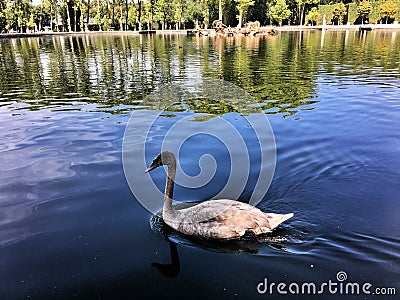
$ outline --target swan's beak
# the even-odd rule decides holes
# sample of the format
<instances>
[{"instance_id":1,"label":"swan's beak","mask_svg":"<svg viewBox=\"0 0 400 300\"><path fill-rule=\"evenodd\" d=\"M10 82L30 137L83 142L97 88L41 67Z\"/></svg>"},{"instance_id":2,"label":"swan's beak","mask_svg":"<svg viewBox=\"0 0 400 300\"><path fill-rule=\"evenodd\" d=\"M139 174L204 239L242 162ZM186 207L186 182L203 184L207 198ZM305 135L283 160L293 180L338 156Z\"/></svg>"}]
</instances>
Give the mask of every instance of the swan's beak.
<instances>
[{"instance_id":1,"label":"swan's beak","mask_svg":"<svg viewBox=\"0 0 400 300\"><path fill-rule=\"evenodd\" d=\"M150 167L146 169L145 172L146 173L147 173L154 169L155 168L150 168Z\"/></svg>"},{"instance_id":2,"label":"swan's beak","mask_svg":"<svg viewBox=\"0 0 400 300\"><path fill-rule=\"evenodd\" d=\"M147 173L158 167L158 164L157 163L153 161L151 165L145 170L145 173Z\"/></svg>"}]
</instances>

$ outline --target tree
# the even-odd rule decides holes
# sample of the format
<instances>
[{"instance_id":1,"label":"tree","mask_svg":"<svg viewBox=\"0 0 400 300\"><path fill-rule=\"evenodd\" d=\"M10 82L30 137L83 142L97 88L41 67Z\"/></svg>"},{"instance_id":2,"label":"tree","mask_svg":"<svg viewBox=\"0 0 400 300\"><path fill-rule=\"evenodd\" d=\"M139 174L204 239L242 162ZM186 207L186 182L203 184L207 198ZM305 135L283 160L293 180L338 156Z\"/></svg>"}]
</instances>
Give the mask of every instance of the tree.
<instances>
[{"instance_id":1,"label":"tree","mask_svg":"<svg viewBox=\"0 0 400 300\"><path fill-rule=\"evenodd\" d=\"M4 16L6 20L6 24L5 29L8 30L14 30L22 32L25 32L28 24L30 20L32 12L32 8L30 0L14 0L6 3L6 8L2 11Z\"/></svg>"},{"instance_id":2,"label":"tree","mask_svg":"<svg viewBox=\"0 0 400 300\"><path fill-rule=\"evenodd\" d=\"M33 16L33 14L31 14L28 21L26 22L26 26L31 30L35 28L35 24Z\"/></svg>"},{"instance_id":3,"label":"tree","mask_svg":"<svg viewBox=\"0 0 400 300\"><path fill-rule=\"evenodd\" d=\"M72 31L71 24L70 12L69 5L69 0L64 0L63 3L66 11L67 21L67 28L68 32L71 32Z\"/></svg>"},{"instance_id":4,"label":"tree","mask_svg":"<svg viewBox=\"0 0 400 300\"><path fill-rule=\"evenodd\" d=\"M139 16L143 17L140 19L139 20L139 30L141 30L141 23L147 23L147 29L150 30L152 29L153 15L153 6L151 2L150 1L143 3L142 7L143 11ZM157 16L156 19L157 21Z\"/></svg>"},{"instance_id":5,"label":"tree","mask_svg":"<svg viewBox=\"0 0 400 300\"><path fill-rule=\"evenodd\" d=\"M189 2L188 2L186 7L187 7L183 14L185 20L193 21L196 28L199 22L202 22L205 26L206 29L209 25L210 15L209 2L211 2L211 0L193 0Z\"/></svg>"},{"instance_id":6,"label":"tree","mask_svg":"<svg viewBox=\"0 0 400 300\"><path fill-rule=\"evenodd\" d=\"M173 11L171 4L168 0L158 0L155 4L155 20L161 22L162 30L166 29L167 22L171 20Z\"/></svg>"},{"instance_id":7,"label":"tree","mask_svg":"<svg viewBox=\"0 0 400 300\"><path fill-rule=\"evenodd\" d=\"M309 11L308 16L308 20L311 21L311 22L313 26L316 25L317 21L320 17L320 13L318 11L317 7L314 7Z\"/></svg>"},{"instance_id":8,"label":"tree","mask_svg":"<svg viewBox=\"0 0 400 300\"><path fill-rule=\"evenodd\" d=\"M282 26L282 21L286 19L288 19L291 14L290 10L289 10L285 0L277 0L275 5L271 7L271 14L272 18L278 21L280 26Z\"/></svg>"},{"instance_id":9,"label":"tree","mask_svg":"<svg viewBox=\"0 0 400 300\"><path fill-rule=\"evenodd\" d=\"M205 26L206 30L207 29L210 22L210 13L209 4L210 0L202 0L204 7L203 14L204 18L203 22Z\"/></svg>"},{"instance_id":10,"label":"tree","mask_svg":"<svg viewBox=\"0 0 400 300\"><path fill-rule=\"evenodd\" d=\"M339 3L336 3L333 7L333 13L332 11L333 17L333 21L338 25L342 24L343 18L346 15L347 11L345 4L342 2Z\"/></svg>"},{"instance_id":11,"label":"tree","mask_svg":"<svg viewBox=\"0 0 400 300\"><path fill-rule=\"evenodd\" d=\"M306 8L306 5L317 4L319 3L319 0L295 0L298 6L298 13L300 17L300 20L299 25L303 25L303 19Z\"/></svg>"},{"instance_id":12,"label":"tree","mask_svg":"<svg viewBox=\"0 0 400 300\"><path fill-rule=\"evenodd\" d=\"M128 16L127 25L132 28L136 28L136 24L138 23L138 9L133 5L134 4L130 5L128 12Z\"/></svg>"},{"instance_id":13,"label":"tree","mask_svg":"<svg viewBox=\"0 0 400 300\"><path fill-rule=\"evenodd\" d=\"M357 12L361 18L362 20L363 25L365 21L364 21L369 15L372 11L373 10L372 6L370 2L366 0L363 0L357 7Z\"/></svg>"},{"instance_id":14,"label":"tree","mask_svg":"<svg viewBox=\"0 0 400 300\"><path fill-rule=\"evenodd\" d=\"M86 29L89 30L89 29L88 25L89 27L90 17L90 8L91 0L87 0L87 4L86 19L86 27L87 25Z\"/></svg>"},{"instance_id":15,"label":"tree","mask_svg":"<svg viewBox=\"0 0 400 300\"><path fill-rule=\"evenodd\" d=\"M387 0L387 1L380 5L380 13L383 19L384 17L387 25L388 23L388 19L390 18L394 18L398 12L399 10L399 8L397 4L391 0Z\"/></svg>"},{"instance_id":16,"label":"tree","mask_svg":"<svg viewBox=\"0 0 400 300\"><path fill-rule=\"evenodd\" d=\"M306 11L306 7L310 7L313 3L315 5L319 4L320 0L296 0L296 2L298 5L299 6L298 11L300 18L300 25L304 25L303 24L304 15Z\"/></svg>"},{"instance_id":17,"label":"tree","mask_svg":"<svg viewBox=\"0 0 400 300\"><path fill-rule=\"evenodd\" d=\"M180 29L181 27L181 23L184 22L184 12L186 9L187 2L184 0L173 0L173 6L174 12L173 17L174 21L176 24L176 29Z\"/></svg>"},{"instance_id":18,"label":"tree","mask_svg":"<svg viewBox=\"0 0 400 300\"><path fill-rule=\"evenodd\" d=\"M58 20L59 11L61 7L58 4L57 0L49 0L45 3L47 4L50 10L50 25L52 30L54 30L53 27L53 25L55 25L55 29L57 32L59 31Z\"/></svg>"},{"instance_id":19,"label":"tree","mask_svg":"<svg viewBox=\"0 0 400 300\"><path fill-rule=\"evenodd\" d=\"M236 0L237 5L236 6L239 12L239 22L237 26L237 27L241 28L242 26L243 18L243 14L247 14L246 13L249 7L254 5L254 1L252 0Z\"/></svg>"},{"instance_id":20,"label":"tree","mask_svg":"<svg viewBox=\"0 0 400 300\"><path fill-rule=\"evenodd\" d=\"M83 17L84 13L82 12L86 9L86 5L84 5L83 0L74 0L73 6L74 20L74 26L73 30L76 31L83 31Z\"/></svg>"}]
</instances>

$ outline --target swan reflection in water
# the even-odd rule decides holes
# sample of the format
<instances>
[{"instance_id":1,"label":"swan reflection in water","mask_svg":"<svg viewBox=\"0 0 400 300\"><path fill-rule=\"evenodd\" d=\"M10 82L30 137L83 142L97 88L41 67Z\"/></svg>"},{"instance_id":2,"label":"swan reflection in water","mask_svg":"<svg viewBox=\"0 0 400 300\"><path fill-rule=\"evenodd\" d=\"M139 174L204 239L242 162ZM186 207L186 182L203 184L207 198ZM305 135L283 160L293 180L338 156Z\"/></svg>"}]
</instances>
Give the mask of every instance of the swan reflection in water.
<instances>
[{"instance_id":1,"label":"swan reflection in water","mask_svg":"<svg viewBox=\"0 0 400 300\"><path fill-rule=\"evenodd\" d=\"M151 266L157 268L159 272L163 275L168 278L173 278L177 276L179 274L180 270L180 261L178 252L176 244L169 240L168 241L168 242L170 246L170 251L171 263L169 264L165 264L154 262L151 263Z\"/></svg>"}]
</instances>

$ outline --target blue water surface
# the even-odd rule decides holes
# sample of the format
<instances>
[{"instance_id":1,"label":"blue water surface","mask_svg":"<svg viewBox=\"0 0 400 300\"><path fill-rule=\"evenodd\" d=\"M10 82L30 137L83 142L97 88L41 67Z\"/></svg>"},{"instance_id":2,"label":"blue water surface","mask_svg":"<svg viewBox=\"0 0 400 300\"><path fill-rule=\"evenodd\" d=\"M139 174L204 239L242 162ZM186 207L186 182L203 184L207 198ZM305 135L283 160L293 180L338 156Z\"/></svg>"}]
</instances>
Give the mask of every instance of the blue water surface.
<instances>
[{"instance_id":1,"label":"blue water surface","mask_svg":"<svg viewBox=\"0 0 400 300\"><path fill-rule=\"evenodd\" d=\"M382 31L364 32L347 31L343 32L285 32L273 37L220 38L175 36L95 35L0 39L0 299L131 299L135 298L246 299L276 298L311 299L309 294L258 293L257 286L260 282L291 283L313 282L318 285L331 280L337 282L372 283L371 294L346 295L324 291L323 298L397 299L400 289L400 155L400 39L399 33ZM143 207L132 194L124 175L122 152L124 133L132 112L137 110L150 111L158 107L143 106L143 99L163 83L200 84L204 78L223 79L244 89L267 116L275 136L277 159L274 177L266 195L258 205L261 210L296 214L271 235L259 240L216 242L190 238L172 231ZM249 144L252 175L259 173L260 154L252 130L233 108L218 106L210 100L200 103L189 100L175 104L155 123L148 141L148 162L158 150L167 128L184 117L191 116L201 125L214 117L222 117L235 124ZM208 136L196 135L186 141L181 150L182 169L193 176L200 172L199 158L211 148L220 168L215 179L204 189L187 189L177 186L176 197L178 201L199 201L214 196L229 171L228 151L221 142ZM256 181L251 175L239 200L247 201ZM161 171L152 175L159 189L164 189L165 173ZM395 288L397 295L375 295L380 287ZM339 272L345 272L348 278L341 282L337 277ZM145 170L137 170L137 176L143 176Z\"/></svg>"}]
</instances>

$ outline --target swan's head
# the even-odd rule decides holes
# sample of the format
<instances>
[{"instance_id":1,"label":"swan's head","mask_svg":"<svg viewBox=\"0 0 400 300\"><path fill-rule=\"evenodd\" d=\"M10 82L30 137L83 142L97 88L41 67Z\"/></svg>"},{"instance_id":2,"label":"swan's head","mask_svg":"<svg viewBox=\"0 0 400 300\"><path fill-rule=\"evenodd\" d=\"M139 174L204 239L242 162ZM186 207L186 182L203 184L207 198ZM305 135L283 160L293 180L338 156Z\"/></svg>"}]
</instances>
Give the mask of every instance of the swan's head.
<instances>
[{"instance_id":1,"label":"swan's head","mask_svg":"<svg viewBox=\"0 0 400 300\"><path fill-rule=\"evenodd\" d=\"M161 153L153 160L153 161L150 166L146 169L146 173L151 171L154 169L163 165L171 166L176 165L176 160L174 154L170 152L166 151L165 151Z\"/></svg>"}]
</instances>

